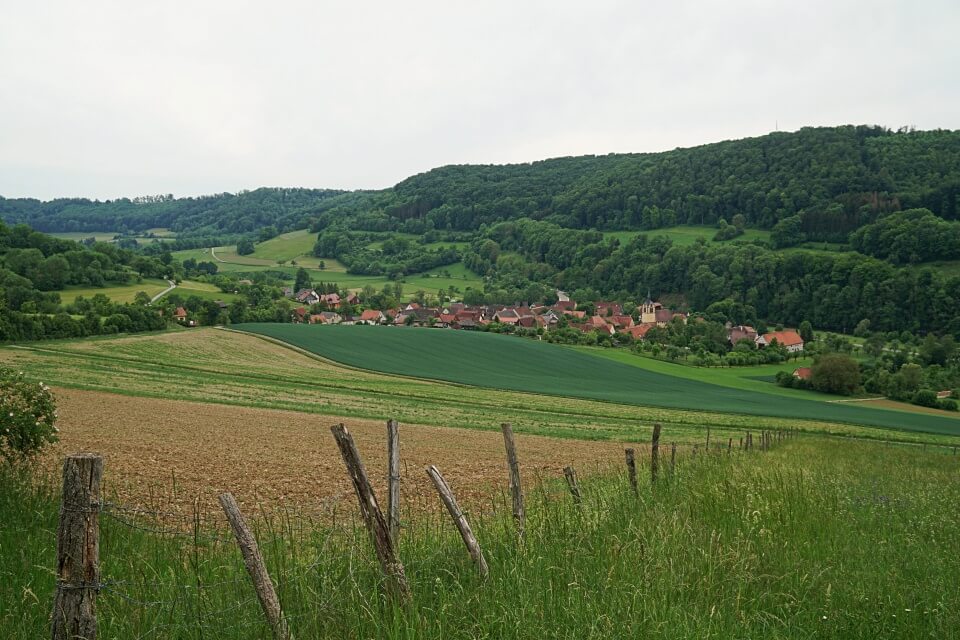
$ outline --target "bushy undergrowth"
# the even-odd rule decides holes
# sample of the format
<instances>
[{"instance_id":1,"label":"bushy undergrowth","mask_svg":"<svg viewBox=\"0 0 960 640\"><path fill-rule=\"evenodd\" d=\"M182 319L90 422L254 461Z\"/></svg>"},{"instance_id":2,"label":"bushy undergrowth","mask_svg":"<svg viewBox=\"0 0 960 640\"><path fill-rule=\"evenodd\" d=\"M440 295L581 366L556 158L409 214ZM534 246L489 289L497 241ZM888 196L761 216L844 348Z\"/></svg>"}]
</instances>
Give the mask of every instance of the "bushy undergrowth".
<instances>
[{"instance_id":1,"label":"bushy undergrowth","mask_svg":"<svg viewBox=\"0 0 960 640\"><path fill-rule=\"evenodd\" d=\"M293 631L297 638L806 638L949 637L960 625L960 510L960 461L950 450L804 438L765 452L686 456L652 488L643 468L639 496L632 495L624 476L581 474L582 506L573 506L561 482L551 480L537 488L529 477L527 536L518 546L506 499L470 516L491 568L486 582L477 576L453 527L441 514L405 514L400 546L414 598L408 609L391 606L382 595L378 569L366 534L357 524L355 499L347 494L325 523L307 521L294 514L266 516L248 508ZM127 525L158 528L158 522L122 510L102 515L102 565L104 586L99 599L102 638L269 638L238 552L224 530L202 526L183 535L160 536ZM45 636L53 586L54 538L57 510L55 493L7 471L0 478L0 623L5 639Z\"/></svg>"}]
</instances>

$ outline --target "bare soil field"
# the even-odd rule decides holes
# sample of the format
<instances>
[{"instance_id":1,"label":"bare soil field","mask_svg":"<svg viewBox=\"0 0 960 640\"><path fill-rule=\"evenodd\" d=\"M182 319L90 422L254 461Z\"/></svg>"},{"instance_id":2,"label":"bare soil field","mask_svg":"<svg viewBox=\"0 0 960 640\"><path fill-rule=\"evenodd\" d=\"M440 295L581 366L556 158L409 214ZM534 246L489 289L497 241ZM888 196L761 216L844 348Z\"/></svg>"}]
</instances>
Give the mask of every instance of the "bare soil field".
<instances>
[{"instance_id":1,"label":"bare soil field","mask_svg":"<svg viewBox=\"0 0 960 640\"><path fill-rule=\"evenodd\" d=\"M180 513L188 517L197 498L201 514L219 513L216 498L221 491L232 491L249 510L258 505L269 511L286 504L299 513L320 516L330 513L335 503L346 501L343 512L356 511L352 489L328 427L343 421L353 435L382 502L385 498L385 426L383 422L289 411L118 395L101 392L56 388L61 440L46 456L42 466L55 475L64 454L79 451L95 451L104 454L106 491L113 501L129 506ZM437 464L462 502L476 509L485 509L500 499L508 483L502 435L495 431L401 424L402 509L435 509L438 502L424 470L428 464ZM525 483L531 486L541 477L562 477L561 469L570 463L586 474L622 462L624 443L563 439L517 434L517 441Z\"/></svg>"}]
</instances>

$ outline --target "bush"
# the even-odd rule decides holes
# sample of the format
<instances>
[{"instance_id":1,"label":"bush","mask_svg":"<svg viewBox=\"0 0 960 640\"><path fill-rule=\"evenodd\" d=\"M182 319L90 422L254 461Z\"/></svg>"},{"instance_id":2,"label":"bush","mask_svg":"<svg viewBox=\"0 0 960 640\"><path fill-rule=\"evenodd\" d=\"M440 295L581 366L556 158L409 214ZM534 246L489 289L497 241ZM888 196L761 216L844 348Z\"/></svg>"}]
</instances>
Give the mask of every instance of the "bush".
<instances>
[{"instance_id":1,"label":"bush","mask_svg":"<svg viewBox=\"0 0 960 640\"><path fill-rule=\"evenodd\" d=\"M850 395L856 392L860 386L861 377L858 363L851 357L835 353L823 355L813 366L810 386L819 391L834 394Z\"/></svg>"},{"instance_id":2,"label":"bush","mask_svg":"<svg viewBox=\"0 0 960 640\"><path fill-rule=\"evenodd\" d=\"M941 409L947 411L958 411L958 403L956 400L949 398L938 401L937 406Z\"/></svg>"},{"instance_id":3,"label":"bush","mask_svg":"<svg viewBox=\"0 0 960 640\"><path fill-rule=\"evenodd\" d=\"M912 403L921 406L934 408L938 406L938 401L936 392L930 389L921 389L915 393L912 399Z\"/></svg>"},{"instance_id":4,"label":"bush","mask_svg":"<svg viewBox=\"0 0 960 640\"><path fill-rule=\"evenodd\" d=\"M21 373L15 373L8 369L0 368L0 454L8 462L18 461L29 457L39 452L46 444L57 442L57 429L54 424L56 417L54 400L48 387L42 383L34 383L26 381Z\"/></svg>"}]
</instances>

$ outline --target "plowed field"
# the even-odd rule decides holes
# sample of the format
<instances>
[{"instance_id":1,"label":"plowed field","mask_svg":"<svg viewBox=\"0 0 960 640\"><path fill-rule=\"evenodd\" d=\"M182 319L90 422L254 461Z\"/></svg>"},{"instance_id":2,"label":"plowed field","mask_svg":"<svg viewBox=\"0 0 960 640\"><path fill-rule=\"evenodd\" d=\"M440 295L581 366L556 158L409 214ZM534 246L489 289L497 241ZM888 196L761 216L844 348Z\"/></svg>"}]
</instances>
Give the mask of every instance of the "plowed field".
<instances>
[{"instance_id":1,"label":"plowed field","mask_svg":"<svg viewBox=\"0 0 960 640\"><path fill-rule=\"evenodd\" d=\"M189 515L198 497L202 513L217 513L217 493L229 490L247 507L260 503L268 511L287 503L304 514L329 515L335 504L347 500L341 513L355 511L355 499L329 427L338 422L345 423L356 441L381 499L385 500L385 424L381 421L326 416L288 411L138 397L58 388L56 393L60 415L61 442L48 454L44 465L54 473L63 454L83 450L103 453L108 494L122 504ZM438 501L423 468L436 463L463 503L480 509L498 499L507 484L503 442L500 432L401 424L402 509L434 508ZM539 477L561 477L562 466L572 464L584 473L622 462L623 444L516 435L524 480L532 485Z\"/></svg>"}]
</instances>

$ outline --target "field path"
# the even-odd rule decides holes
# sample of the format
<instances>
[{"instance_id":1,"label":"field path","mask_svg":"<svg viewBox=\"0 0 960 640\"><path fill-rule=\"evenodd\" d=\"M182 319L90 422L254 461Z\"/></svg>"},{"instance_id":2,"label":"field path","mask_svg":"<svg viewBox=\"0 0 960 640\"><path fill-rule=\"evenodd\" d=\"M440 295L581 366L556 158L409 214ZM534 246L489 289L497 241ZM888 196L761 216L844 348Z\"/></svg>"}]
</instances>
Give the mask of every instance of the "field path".
<instances>
[{"instance_id":1,"label":"field path","mask_svg":"<svg viewBox=\"0 0 960 640\"><path fill-rule=\"evenodd\" d=\"M151 303L155 302L162 297L173 290L177 287L175 281L167 279L170 286L168 288L157 294L151 299Z\"/></svg>"}]
</instances>

